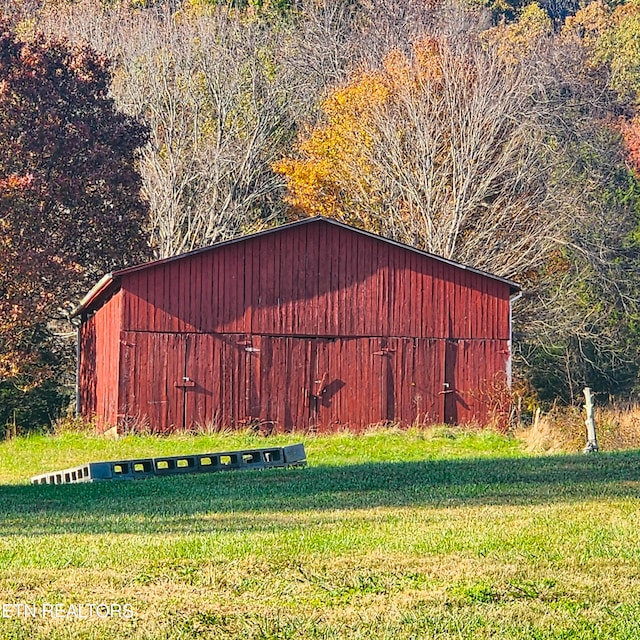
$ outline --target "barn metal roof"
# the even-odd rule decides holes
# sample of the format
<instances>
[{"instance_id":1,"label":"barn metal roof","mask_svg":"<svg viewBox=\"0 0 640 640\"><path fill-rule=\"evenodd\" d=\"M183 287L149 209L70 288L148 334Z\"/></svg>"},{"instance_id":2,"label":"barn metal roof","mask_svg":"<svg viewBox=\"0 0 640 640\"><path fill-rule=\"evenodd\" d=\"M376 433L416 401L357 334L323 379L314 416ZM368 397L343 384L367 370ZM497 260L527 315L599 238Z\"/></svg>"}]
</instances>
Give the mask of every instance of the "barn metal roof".
<instances>
[{"instance_id":1,"label":"barn metal roof","mask_svg":"<svg viewBox=\"0 0 640 640\"><path fill-rule=\"evenodd\" d=\"M123 276L138 271L181 260L185 258L222 247L304 225L324 222L377 240L382 241L460 269L474 273L505 284L509 286L511 296L521 292L521 286L513 281L436 255L406 244L380 236L375 234L332 219L321 216L314 216L251 234L244 235L185 253L117 270L107 274L98 281L83 298L71 314L72 318L79 315L115 290Z\"/></svg>"}]
</instances>

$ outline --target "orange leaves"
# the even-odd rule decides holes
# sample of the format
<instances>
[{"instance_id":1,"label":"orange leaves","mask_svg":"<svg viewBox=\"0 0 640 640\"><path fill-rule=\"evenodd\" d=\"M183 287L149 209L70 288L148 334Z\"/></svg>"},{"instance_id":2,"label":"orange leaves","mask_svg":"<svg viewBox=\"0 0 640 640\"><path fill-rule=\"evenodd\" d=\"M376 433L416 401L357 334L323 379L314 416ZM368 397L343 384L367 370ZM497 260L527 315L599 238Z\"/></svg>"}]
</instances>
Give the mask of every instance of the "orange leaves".
<instances>
[{"instance_id":1,"label":"orange leaves","mask_svg":"<svg viewBox=\"0 0 640 640\"><path fill-rule=\"evenodd\" d=\"M383 187L370 159L380 141L380 122L406 92L413 93L426 81L437 81L442 75L440 60L439 44L436 40L428 39L415 44L412 57L395 50L385 57L380 69L359 72L349 84L335 89L322 105L326 121L298 141L298 158L286 158L272 165L275 171L285 176L289 190L288 201L296 212L308 215L325 215L361 224L368 217L359 207L358 202L364 198L371 204L381 201L380 191Z\"/></svg>"},{"instance_id":2,"label":"orange leaves","mask_svg":"<svg viewBox=\"0 0 640 640\"><path fill-rule=\"evenodd\" d=\"M12 193L26 189L32 186L34 182L34 176L31 172L24 175L11 174L5 178L0 178L0 197L3 197L7 192Z\"/></svg>"},{"instance_id":3,"label":"orange leaves","mask_svg":"<svg viewBox=\"0 0 640 640\"><path fill-rule=\"evenodd\" d=\"M299 141L299 152L302 157L298 159L288 158L274 164L274 170L286 176L290 192L288 200L295 209L311 215L323 215L341 217L344 206L341 184L350 181L354 167L365 173L369 171L363 152L372 142L368 126L372 110L386 101L390 91L380 73L363 73L351 84L334 91L324 103L323 107L326 117L326 123L312 131L308 137Z\"/></svg>"},{"instance_id":4,"label":"orange leaves","mask_svg":"<svg viewBox=\"0 0 640 640\"><path fill-rule=\"evenodd\" d=\"M627 153L627 159L636 177L640 177L640 116L637 115L630 120L620 119L618 127L623 139Z\"/></svg>"},{"instance_id":5,"label":"orange leaves","mask_svg":"<svg viewBox=\"0 0 640 640\"><path fill-rule=\"evenodd\" d=\"M401 73L403 72L410 77L413 76L417 79L424 80L441 80L443 76L443 70L441 65L443 54L440 43L434 38L424 38L414 48L413 52L415 60L411 67L401 64L395 71L395 75L402 77Z\"/></svg>"}]
</instances>

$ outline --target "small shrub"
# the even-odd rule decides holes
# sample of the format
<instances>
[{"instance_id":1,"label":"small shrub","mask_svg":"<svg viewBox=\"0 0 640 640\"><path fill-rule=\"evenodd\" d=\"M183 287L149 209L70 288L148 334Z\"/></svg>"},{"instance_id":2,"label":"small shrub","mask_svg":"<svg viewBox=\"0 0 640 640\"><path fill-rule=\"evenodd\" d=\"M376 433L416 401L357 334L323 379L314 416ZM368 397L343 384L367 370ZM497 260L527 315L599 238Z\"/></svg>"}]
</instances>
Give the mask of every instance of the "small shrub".
<instances>
[{"instance_id":1,"label":"small shrub","mask_svg":"<svg viewBox=\"0 0 640 640\"><path fill-rule=\"evenodd\" d=\"M82 417L67 414L66 416L55 419L52 423L52 429L54 434L59 435L66 433L81 433L93 435L95 432L95 424L89 421L85 421Z\"/></svg>"}]
</instances>

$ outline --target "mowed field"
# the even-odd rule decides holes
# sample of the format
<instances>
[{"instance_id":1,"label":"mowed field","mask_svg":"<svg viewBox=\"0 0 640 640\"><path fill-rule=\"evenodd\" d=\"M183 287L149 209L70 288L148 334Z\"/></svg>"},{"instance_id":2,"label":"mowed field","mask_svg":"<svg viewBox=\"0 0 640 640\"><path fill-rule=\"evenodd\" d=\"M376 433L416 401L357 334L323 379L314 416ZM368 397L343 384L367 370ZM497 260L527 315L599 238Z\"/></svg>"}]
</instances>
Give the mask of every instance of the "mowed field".
<instances>
[{"instance_id":1,"label":"mowed field","mask_svg":"<svg viewBox=\"0 0 640 640\"><path fill-rule=\"evenodd\" d=\"M587 455L529 455L519 440L486 432L443 429L372 432L357 436L348 435L263 438L249 434L161 438L130 435L116 442L80 434L20 438L0 444L0 623L0 639L40 639L343 638L347 639L472 638L640 638L640 453L633 451ZM304 469L235 472L82 485L30 486L29 475L97 460L215 451L299 442L305 442L310 466ZM24 604L36 609L37 616L24 615Z\"/></svg>"}]
</instances>

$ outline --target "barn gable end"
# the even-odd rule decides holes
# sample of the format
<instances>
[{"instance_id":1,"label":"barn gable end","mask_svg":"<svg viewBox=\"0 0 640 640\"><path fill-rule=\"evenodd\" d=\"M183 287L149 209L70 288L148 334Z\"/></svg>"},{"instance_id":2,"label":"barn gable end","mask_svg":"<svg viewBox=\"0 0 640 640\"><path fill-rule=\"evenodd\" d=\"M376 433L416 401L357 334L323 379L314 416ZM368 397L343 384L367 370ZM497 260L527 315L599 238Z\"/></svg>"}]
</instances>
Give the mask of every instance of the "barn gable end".
<instances>
[{"instance_id":1,"label":"barn gable end","mask_svg":"<svg viewBox=\"0 0 640 640\"><path fill-rule=\"evenodd\" d=\"M266 430L359 428L377 422L460 422L486 419L495 389L505 385L510 351L510 299L518 285L328 220L314 218L172 258L117 272L84 300L78 312L81 316L80 394L82 415L96 414L104 423L139 422L159 431L210 424L229 426L259 425Z\"/></svg>"}]
</instances>

